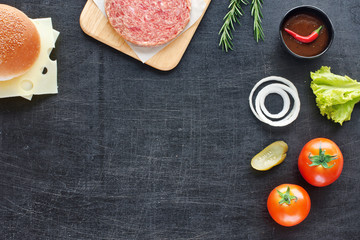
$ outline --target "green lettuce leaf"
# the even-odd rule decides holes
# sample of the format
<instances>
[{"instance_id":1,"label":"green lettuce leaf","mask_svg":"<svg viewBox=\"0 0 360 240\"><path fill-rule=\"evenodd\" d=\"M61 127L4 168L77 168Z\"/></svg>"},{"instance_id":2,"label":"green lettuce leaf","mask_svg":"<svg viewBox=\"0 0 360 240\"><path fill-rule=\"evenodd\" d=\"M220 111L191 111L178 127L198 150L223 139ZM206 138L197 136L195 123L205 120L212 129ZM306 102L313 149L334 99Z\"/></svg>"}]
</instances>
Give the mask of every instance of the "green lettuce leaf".
<instances>
[{"instance_id":1,"label":"green lettuce leaf","mask_svg":"<svg viewBox=\"0 0 360 240\"><path fill-rule=\"evenodd\" d=\"M331 73L331 68L323 66L321 69L315 72L311 72L311 76L312 80L311 85L313 92L316 96L316 103L320 110L320 112L323 116L327 115L327 118L332 120L342 125L344 121L347 121L351 119L351 114L356 103L360 102L360 83L354 80L347 76L342 76Z\"/></svg>"}]
</instances>

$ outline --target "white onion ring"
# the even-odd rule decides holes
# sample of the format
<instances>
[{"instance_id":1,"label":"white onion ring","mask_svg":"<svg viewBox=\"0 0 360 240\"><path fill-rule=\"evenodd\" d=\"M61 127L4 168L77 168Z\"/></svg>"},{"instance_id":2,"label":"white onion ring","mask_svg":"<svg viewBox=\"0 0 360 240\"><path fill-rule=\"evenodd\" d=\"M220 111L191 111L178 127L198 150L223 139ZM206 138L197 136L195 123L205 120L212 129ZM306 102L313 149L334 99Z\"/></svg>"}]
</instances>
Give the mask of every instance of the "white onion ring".
<instances>
[{"instance_id":1,"label":"white onion ring","mask_svg":"<svg viewBox=\"0 0 360 240\"><path fill-rule=\"evenodd\" d=\"M301 105L298 93L296 88L292 82L284 78L276 76L271 76L263 79L258 82L254 87L251 92L249 97L249 101L250 107L253 113L259 120L272 126L279 127L286 126L293 122L297 118L300 111L300 107ZM270 113L267 109L265 105L265 100L268 95L273 93L277 94L281 96L284 104L282 109L279 113L275 114ZM259 86L264 83L269 81L275 81L283 83L273 83L266 86L260 90L255 99L255 109L252 102L254 93ZM289 95L291 95L294 101L294 105L290 112L290 100ZM272 119L280 119L278 120L270 120Z\"/></svg>"}]
</instances>

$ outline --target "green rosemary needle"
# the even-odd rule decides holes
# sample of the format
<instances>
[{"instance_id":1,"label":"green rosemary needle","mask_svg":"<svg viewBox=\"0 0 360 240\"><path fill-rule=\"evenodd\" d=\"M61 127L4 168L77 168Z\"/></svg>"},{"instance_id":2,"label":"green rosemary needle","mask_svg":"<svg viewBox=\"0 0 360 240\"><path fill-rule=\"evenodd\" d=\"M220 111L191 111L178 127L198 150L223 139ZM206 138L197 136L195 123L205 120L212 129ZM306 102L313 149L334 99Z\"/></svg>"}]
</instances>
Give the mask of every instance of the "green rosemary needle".
<instances>
[{"instance_id":1,"label":"green rosemary needle","mask_svg":"<svg viewBox=\"0 0 360 240\"><path fill-rule=\"evenodd\" d=\"M224 22L219 32L220 37L220 41L219 46L221 46L224 51L228 52L229 48L231 51L233 48L233 44L232 42L233 36L231 31L235 29L234 27L234 23L236 23L236 22L240 24L239 17L243 16L243 11L241 5L242 4L246 5L248 4L247 0L230 0L230 3L228 7L229 11L228 12L225 16L223 20L224 20Z\"/></svg>"},{"instance_id":2,"label":"green rosemary needle","mask_svg":"<svg viewBox=\"0 0 360 240\"><path fill-rule=\"evenodd\" d=\"M262 21L261 19L263 18L262 9L263 0L252 0L251 7L251 16L253 16L254 20L254 36L256 41L258 42L259 40L260 39L264 41L264 34L263 30L262 25L261 26Z\"/></svg>"}]
</instances>

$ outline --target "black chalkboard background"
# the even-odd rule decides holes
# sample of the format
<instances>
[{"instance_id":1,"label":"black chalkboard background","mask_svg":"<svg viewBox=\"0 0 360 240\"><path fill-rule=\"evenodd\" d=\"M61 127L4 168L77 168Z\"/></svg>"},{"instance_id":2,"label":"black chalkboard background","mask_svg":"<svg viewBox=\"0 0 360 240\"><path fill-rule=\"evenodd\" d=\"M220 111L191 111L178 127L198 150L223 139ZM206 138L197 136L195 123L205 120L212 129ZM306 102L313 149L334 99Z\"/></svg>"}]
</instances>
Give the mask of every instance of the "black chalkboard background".
<instances>
[{"instance_id":1,"label":"black chalkboard background","mask_svg":"<svg viewBox=\"0 0 360 240\"><path fill-rule=\"evenodd\" d=\"M226 54L218 48L218 33L229 2L213 0L188 49L177 68L169 72L157 71L85 35L80 28L78 19L86 0L6 0L1 2L17 7L27 13L31 18L52 17L54 28L61 32L53 57L58 60L59 95L36 96L31 103L20 98L2 99L0 105L0 239L324 239L357 239L360 234L360 137L360 105L355 107L351 121L341 126L333 123L320 115L311 90L309 73L324 65L331 66L333 72L360 80L359 56L360 4L358 0L301 0L264 1L264 17L263 24L266 40L257 44L254 40L249 6L244 8L245 13L234 35L235 50ZM283 15L291 8L303 4L311 4L323 9L332 20L335 28L335 40L330 50L321 58L310 61L297 60L281 48L278 32L278 25ZM248 105L248 96L253 85L262 78L271 75L287 77L297 86L302 103L300 116L292 125L282 128L273 128L259 122L252 114ZM334 184L323 188L312 187L303 180L297 168L297 157L303 145L314 137L328 137L339 145L345 158L342 175ZM303 186L311 196L312 208L308 218L300 225L290 228L281 227L272 220L266 209L267 196L272 189L281 183L294 183ZM256 172L250 166L250 159L264 147L276 140L285 140L289 146L288 158L281 165L267 172ZM274 111L280 111L281 98L269 97L269 108Z\"/></svg>"}]
</instances>

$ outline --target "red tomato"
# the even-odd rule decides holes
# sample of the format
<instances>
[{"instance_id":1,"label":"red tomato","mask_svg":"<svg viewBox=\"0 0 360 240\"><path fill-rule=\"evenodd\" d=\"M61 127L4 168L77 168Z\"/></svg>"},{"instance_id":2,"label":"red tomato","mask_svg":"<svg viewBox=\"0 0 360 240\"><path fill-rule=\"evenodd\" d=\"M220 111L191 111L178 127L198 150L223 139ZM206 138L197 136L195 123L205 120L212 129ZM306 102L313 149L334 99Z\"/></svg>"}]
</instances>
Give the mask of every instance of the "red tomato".
<instances>
[{"instance_id":1,"label":"red tomato","mask_svg":"<svg viewBox=\"0 0 360 240\"><path fill-rule=\"evenodd\" d=\"M343 156L338 146L332 141L328 139L324 138L317 138L308 142L303 148L299 156L298 163L298 167L300 172L305 180L312 185L319 187L327 186L335 181L340 175L342 171L343 167Z\"/></svg>"},{"instance_id":2,"label":"red tomato","mask_svg":"<svg viewBox=\"0 0 360 240\"><path fill-rule=\"evenodd\" d=\"M310 211L311 205L310 197L306 191L301 187L297 185L291 184L283 184L273 189L268 198L267 203L267 207L270 214L273 219L280 225L288 227L296 225L303 221L308 215Z\"/></svg>"}]
</instances>

